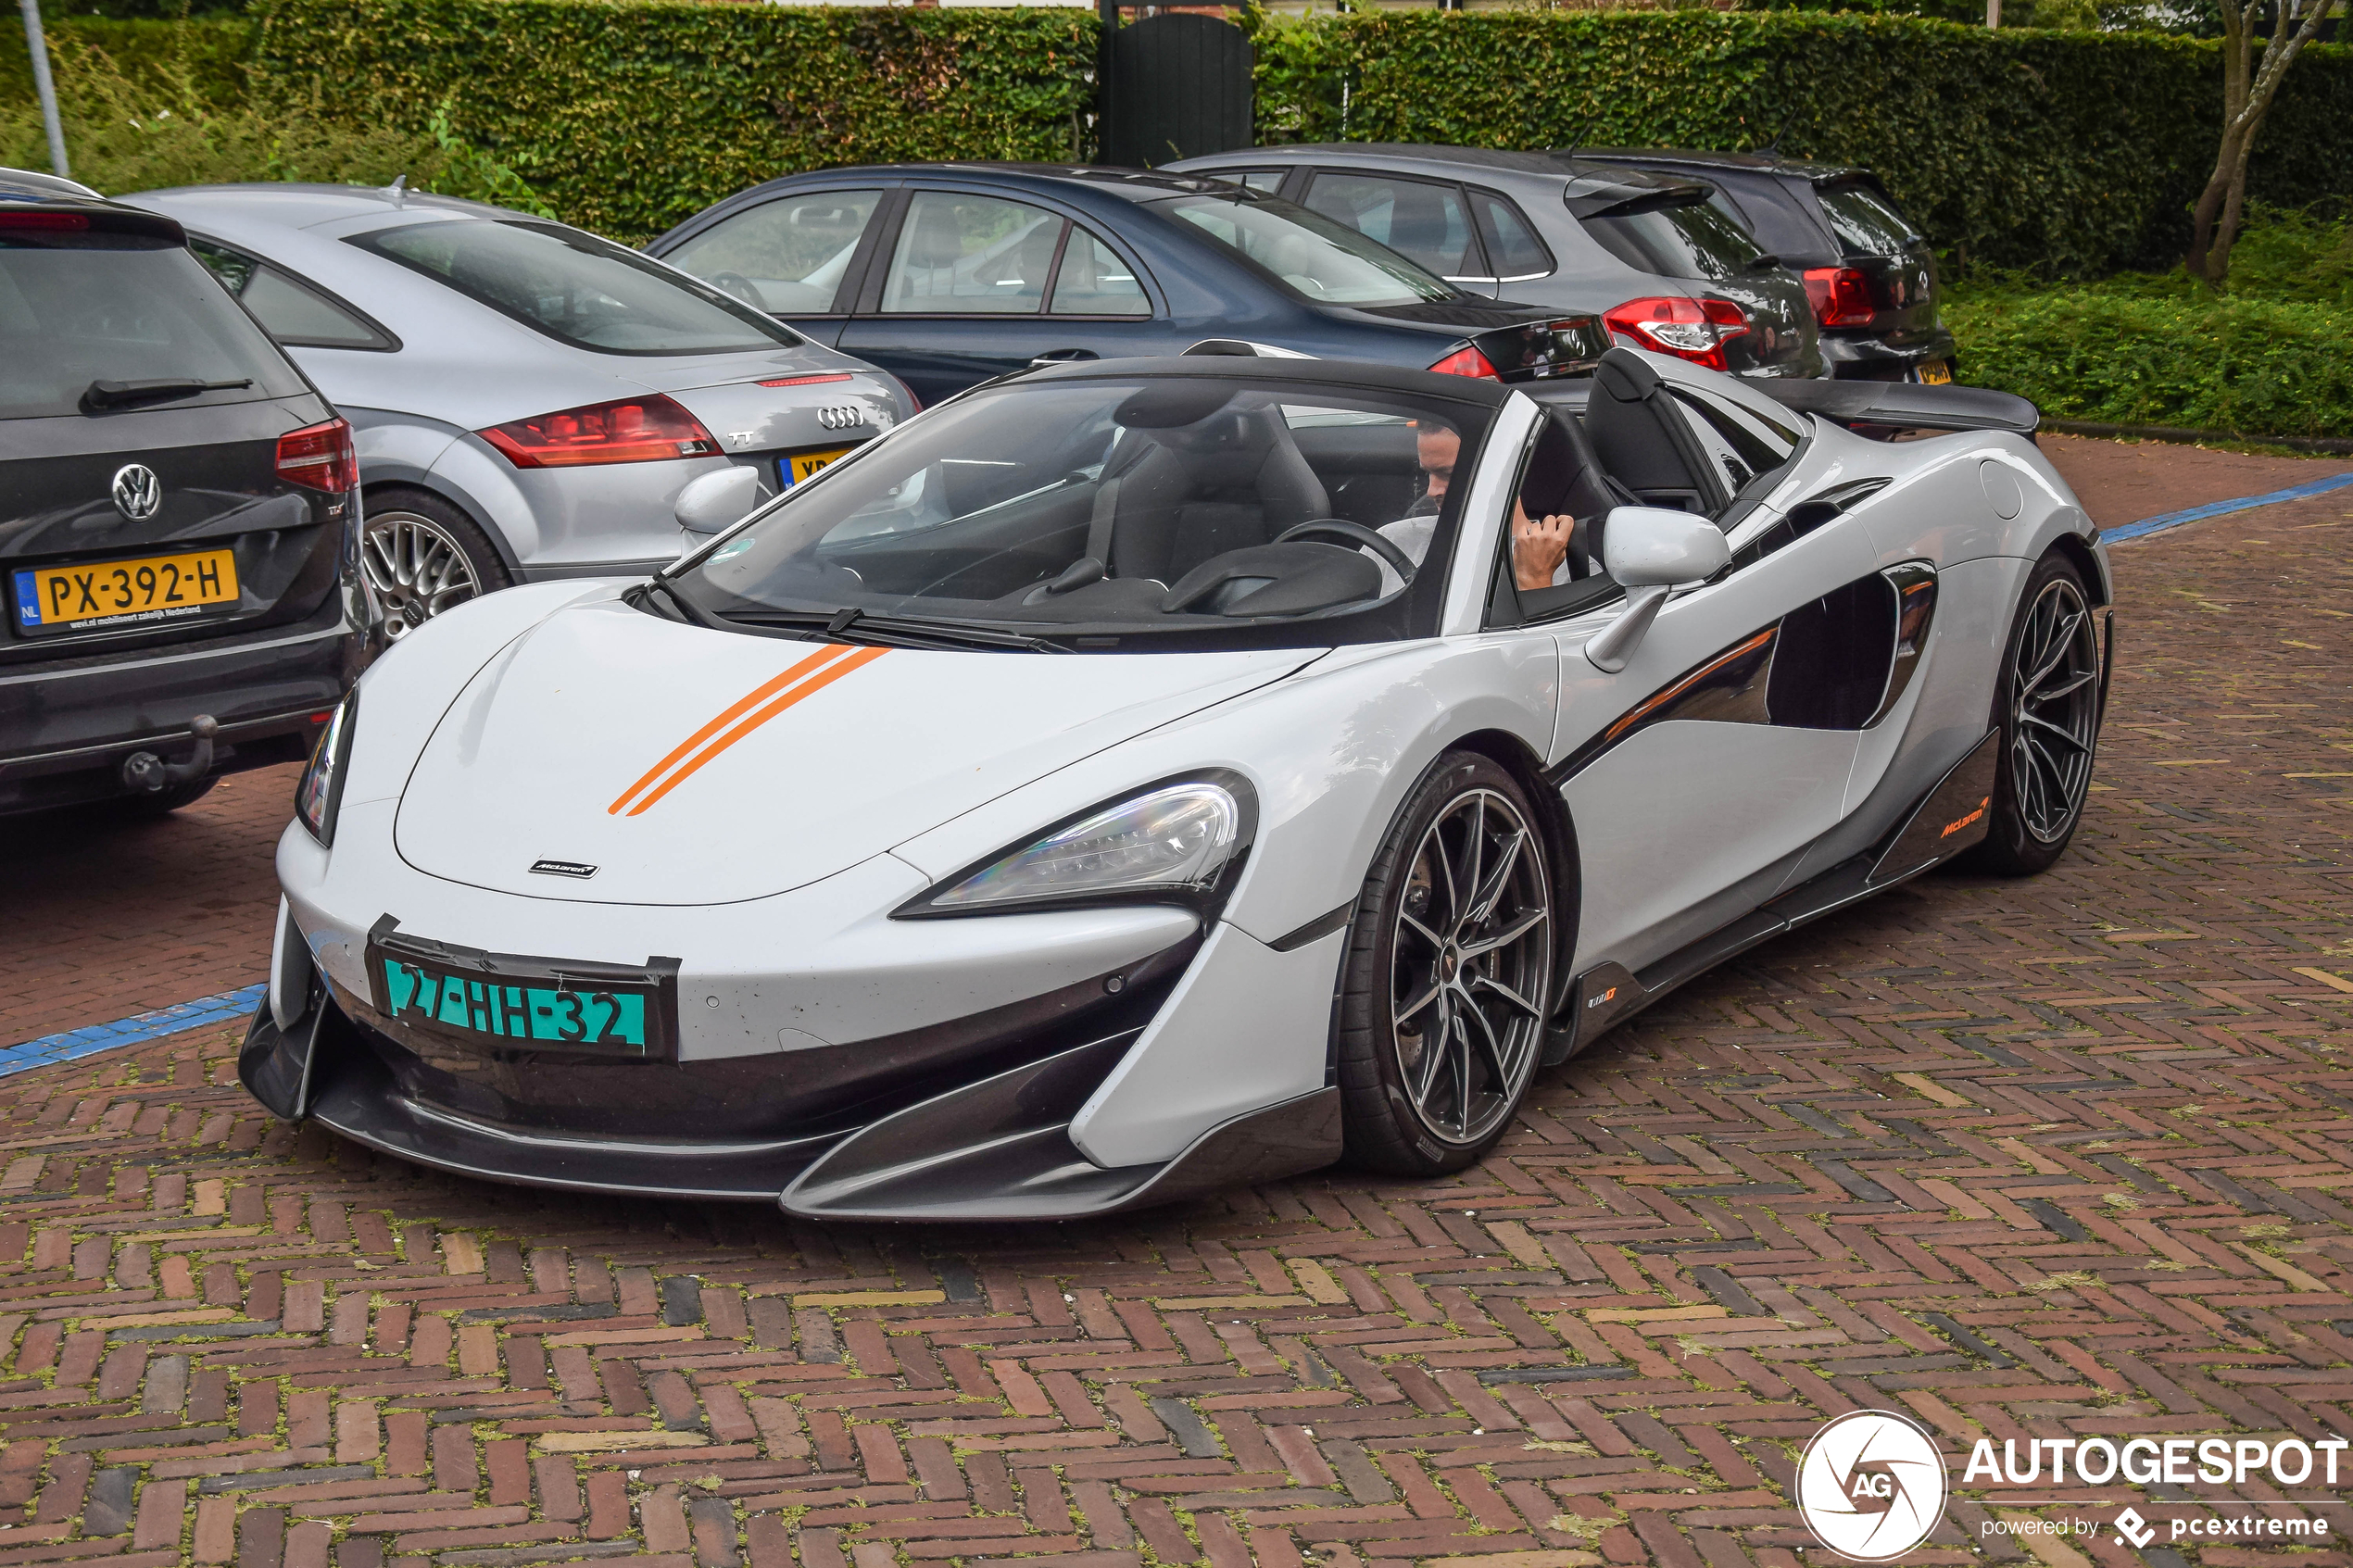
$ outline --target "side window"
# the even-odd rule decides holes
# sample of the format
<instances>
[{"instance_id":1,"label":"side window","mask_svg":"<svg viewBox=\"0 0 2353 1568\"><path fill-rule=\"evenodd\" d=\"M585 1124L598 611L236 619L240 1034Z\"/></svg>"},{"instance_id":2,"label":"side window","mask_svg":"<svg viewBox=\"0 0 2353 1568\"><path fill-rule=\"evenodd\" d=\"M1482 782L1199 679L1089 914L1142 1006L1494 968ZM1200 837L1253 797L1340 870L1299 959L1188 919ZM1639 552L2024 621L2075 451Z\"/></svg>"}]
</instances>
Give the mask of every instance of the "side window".
<instances>
[{"instance_id":1,"label":"side window","mask_svg":"<svg viewBox=\"0 0 2353 1568\"><path fill-rule=\"evenodd\" d=\"M397 343L358 313L274 267L214 242L191 239L191 248L281 345L330 347L373 351L396 350Z\"/></svg>"},{"instance_id":2,"label":"side window","mask_svg":"<svg viewBox=\"0 0 2353 1568\"><path fill-rule=\"evenodd\" d=\"M1517 207L1507 199L1490 193L1472 191L1469 197L1487 252L1491 272L1500 282L1519 282L1550 274L1556 262Z\"/></svg>"},{"instance_id":3,"label":"side window","mask_svg":"<svg viewBox=\"0 0 2353 1568\"><path fill-rule=\"evenodd\" d=\"M1567 411L1555 409L1538 429L1522 461L1511 516L1499 550L1487 619L1490 627L1549 621L1606 601L1621 592L1608 575L1602 553L1605 519L1613 499L1586 440Z\"/></svg>"},{"instance_id":4,"label":"side window","mask_svg":"<svg viewBox=\"0 0 2353 1568\"><path fill-rule=\"evenodd\" d=\"M777 316L832 312L850 263L884 193L878 190L854 190L786 196L734 215L692 239L663 259L759 309Z\"/></svg>"},{"instance_id":5,"label":"side window","mask_svg":"<svg viewBox=\"0 0 2353 1568\"><path fill-rule=\"evenodd\" d=\"M1384 175L1352 173L1319 173L1314 178L1303 205L1347 226L1449 280L1483 279L1489 276L1466 203L1457 186Z\"/></svg>"},{"instance_id":6,"label":"side window","mask_svg":"<svg viewBox=\"0 0 2353 1568\"><path fill-rule=\"evenodd\" d=\"M1143 316L1151 314L1151 305L1133 269L1098 236L1083 228L1074 227L1066 243L1053 287L1051 313L1112 316Z\"/></svg>"},{"instance_id":7,"label":"side window","mask_svg":"<svg viewBox=\"0 0 2353 1568\"><path fill-rule=\"evenodd\" d=\"M885 313L1034 314L1040 309L1066 224L1060 217L1028 205L988 196L945 192L919 192L912 197L890 265L880 307Z\"/></svg>"}]
</instances>

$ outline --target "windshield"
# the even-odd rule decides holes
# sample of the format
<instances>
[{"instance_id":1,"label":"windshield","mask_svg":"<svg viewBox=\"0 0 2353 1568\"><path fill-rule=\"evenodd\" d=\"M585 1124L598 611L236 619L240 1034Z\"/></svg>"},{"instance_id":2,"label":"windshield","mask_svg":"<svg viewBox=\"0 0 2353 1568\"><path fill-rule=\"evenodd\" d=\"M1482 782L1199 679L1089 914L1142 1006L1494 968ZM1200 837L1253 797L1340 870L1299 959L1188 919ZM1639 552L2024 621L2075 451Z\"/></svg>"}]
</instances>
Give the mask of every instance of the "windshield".
<instances>
[{"instance_id":1,"label":"windshield","mask_svg":"<svg viewBox=\"0 0 2353 1568\"><path fill-rule=\"evenodd\" d=\"M1749 270L1764 253L1739 222L1705 198L1675 198L1665 204L1622 208L1581 220L1585 231L1622 263L1655 276L1714 281L1727 281Z\"/></svg>"},{"instance_id":2,"label":"windshield","mask_svg":"<svg viewBox=\"0 0 2353 1568\"><path fill-rule=\"evenodd\" d=\"M1173 637L1182 646L1315 646L1433 634L1453 524L1452 473L1469 470L1491 412L1478 403L1204 375L1009 383L948 404L834 469L688 564L676 580L696 608L759 626L832 628L853 639L863 630L839 619L844 610L881 618L1007 630L1083 647Z\"/></svg>"},{"instance_id":3,"label":"windshield","mask_svg":"<svg viewBox=\"0 0 2353 1568\"><path fill-rule=\"evenodd\" d=\"M0 419L74 415L91 411L94 383L173 383L104 408L168 408L286 396L304 392L306 385L267 337L195 258L179 245L120 233L26 229L0 231Z\"/></svg>"},{"instance_id":4,"label":"windshield","mask_svg":"<svg viewBox=\"0 0 2353 1568\"><path fill-rule=\"evenodd\" d=\"M1390 306L1460 298L1453 286L1351 227L1282 200L1184 195L1156 205L1164 211L1201 231L1218 244L1271 273L1294 292L1312 302L1362 306Z\"/></svg>"},{"instance_id":5,"label":"windshield","mask_svg":"<svg viewBox=\"0 0 2353 1568\"><path fill-rule=\"evenodd\" d=\"M461 220L431 221L354 235L346 242L418 271L527 326L577 347L614 355L683 355L761 350L799 345L800 336L719 291L617 245L555 224L503 220Z\"/></svg>"}]
</instances>

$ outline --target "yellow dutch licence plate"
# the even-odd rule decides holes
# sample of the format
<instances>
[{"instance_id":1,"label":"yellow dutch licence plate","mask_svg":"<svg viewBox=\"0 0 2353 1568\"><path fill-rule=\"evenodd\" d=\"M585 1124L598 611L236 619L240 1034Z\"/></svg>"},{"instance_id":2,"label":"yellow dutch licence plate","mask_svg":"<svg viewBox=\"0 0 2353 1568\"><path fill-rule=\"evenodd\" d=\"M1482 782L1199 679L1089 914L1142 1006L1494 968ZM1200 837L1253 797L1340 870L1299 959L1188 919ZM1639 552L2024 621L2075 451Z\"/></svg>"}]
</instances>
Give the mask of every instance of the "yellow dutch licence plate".
<instances>
[{"instance_id":1,"label":"yellow dutch licence plate","mask_svg":"<svg viewBox=\"0 0 2353 1568\"><path fill-rule=\"evenodd\" d=\"M16 620L27 633L78 630L99 624L173 621L235 608L240 597L233 550L216 549L126 560L70 563L17 571L13 574Z\"/></svg>"},{"instance_id":2,"label":"yellow dutch licence plate","mask_svg":"<svg viewBox=\"0 0 2353 1568\"><path fill-rule=\"evenodd\" d=\"M1919 378L1922 384L1951 384L1952 379L1949 362L1941 360L1923 363L1919 369Z\"/></svg>"},{"instance_id":3,"label":"yellow dutch licence plate","mask_svg":"<svg viewBox=\"0 0 2353 1568\"><path fill-rule=\"evenodd\" d=\"M784 459L786 485L802 481L847 455L851 448L844 448L792 455Z\"/></svg>"}]
</instances>

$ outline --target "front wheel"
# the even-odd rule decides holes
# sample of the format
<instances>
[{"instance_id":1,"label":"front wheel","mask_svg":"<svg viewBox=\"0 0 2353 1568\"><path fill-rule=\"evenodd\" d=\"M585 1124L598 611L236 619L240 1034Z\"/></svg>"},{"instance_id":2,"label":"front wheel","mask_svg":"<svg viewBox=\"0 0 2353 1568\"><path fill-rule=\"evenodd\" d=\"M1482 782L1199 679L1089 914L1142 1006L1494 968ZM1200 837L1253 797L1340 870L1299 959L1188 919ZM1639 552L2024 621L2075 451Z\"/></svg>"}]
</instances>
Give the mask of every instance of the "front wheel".
<instances>
[{"instance_id":1,"label":"front wheel","mask_svg":"<svg viewBox=\"0 0 2353 1568\"><path fill-rule=\"evenodd\" d=\"M2063 555L2045 556L2029 578L1999 675L1993 719L2002 736L1989 834L1970 855L1969 865L1996 874L2015 876L2037 873L2057 860L2079 824L2088 792L2101 717L2098 631L2082 574Z\"/></svg>"},{"instance_id":2,"label":"front wheel","mask_svg":"<svg viewBox=\"0 0 2353 1568\"><path fill-rule=\"evenodd\" d=\"M1467 1167L1502 1135L1539 1065L1558 939L1554 879L1527 793L1508 770L1478 753L1451 752L1441 758L1408 797L1372 866L1353 916L1339 999L1339 1071L1347 1152L1361 1166L1397 1175L1427 1176Z\"/></svg>"}]
</instances>

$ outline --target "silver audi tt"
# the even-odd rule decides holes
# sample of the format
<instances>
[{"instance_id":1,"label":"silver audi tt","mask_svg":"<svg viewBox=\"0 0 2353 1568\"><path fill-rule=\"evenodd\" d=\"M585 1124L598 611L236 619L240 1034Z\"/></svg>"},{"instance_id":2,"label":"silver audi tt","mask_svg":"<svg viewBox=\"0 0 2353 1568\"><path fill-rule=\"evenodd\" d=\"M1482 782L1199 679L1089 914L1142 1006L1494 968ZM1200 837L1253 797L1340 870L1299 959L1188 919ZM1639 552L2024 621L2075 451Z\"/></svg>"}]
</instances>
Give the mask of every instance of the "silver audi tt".
<instances>
[{"instance_id":1,"label":"silver audi tt","mask_svg":"<svg viewBox=\"0 0 2353 1568\"><path fill-rule=\"evenodd\" d=\"M396 637L456 603L511 583L654 570L697 540L681 526L718 528L915 411L912 395L888 373L814 343L700 281L596 235L514 210L407 191L392 188L258 183L153 191L121 199L181 221L195 247L354 427L367 512L364 566Z\"/></svg>"}]
</instances>

